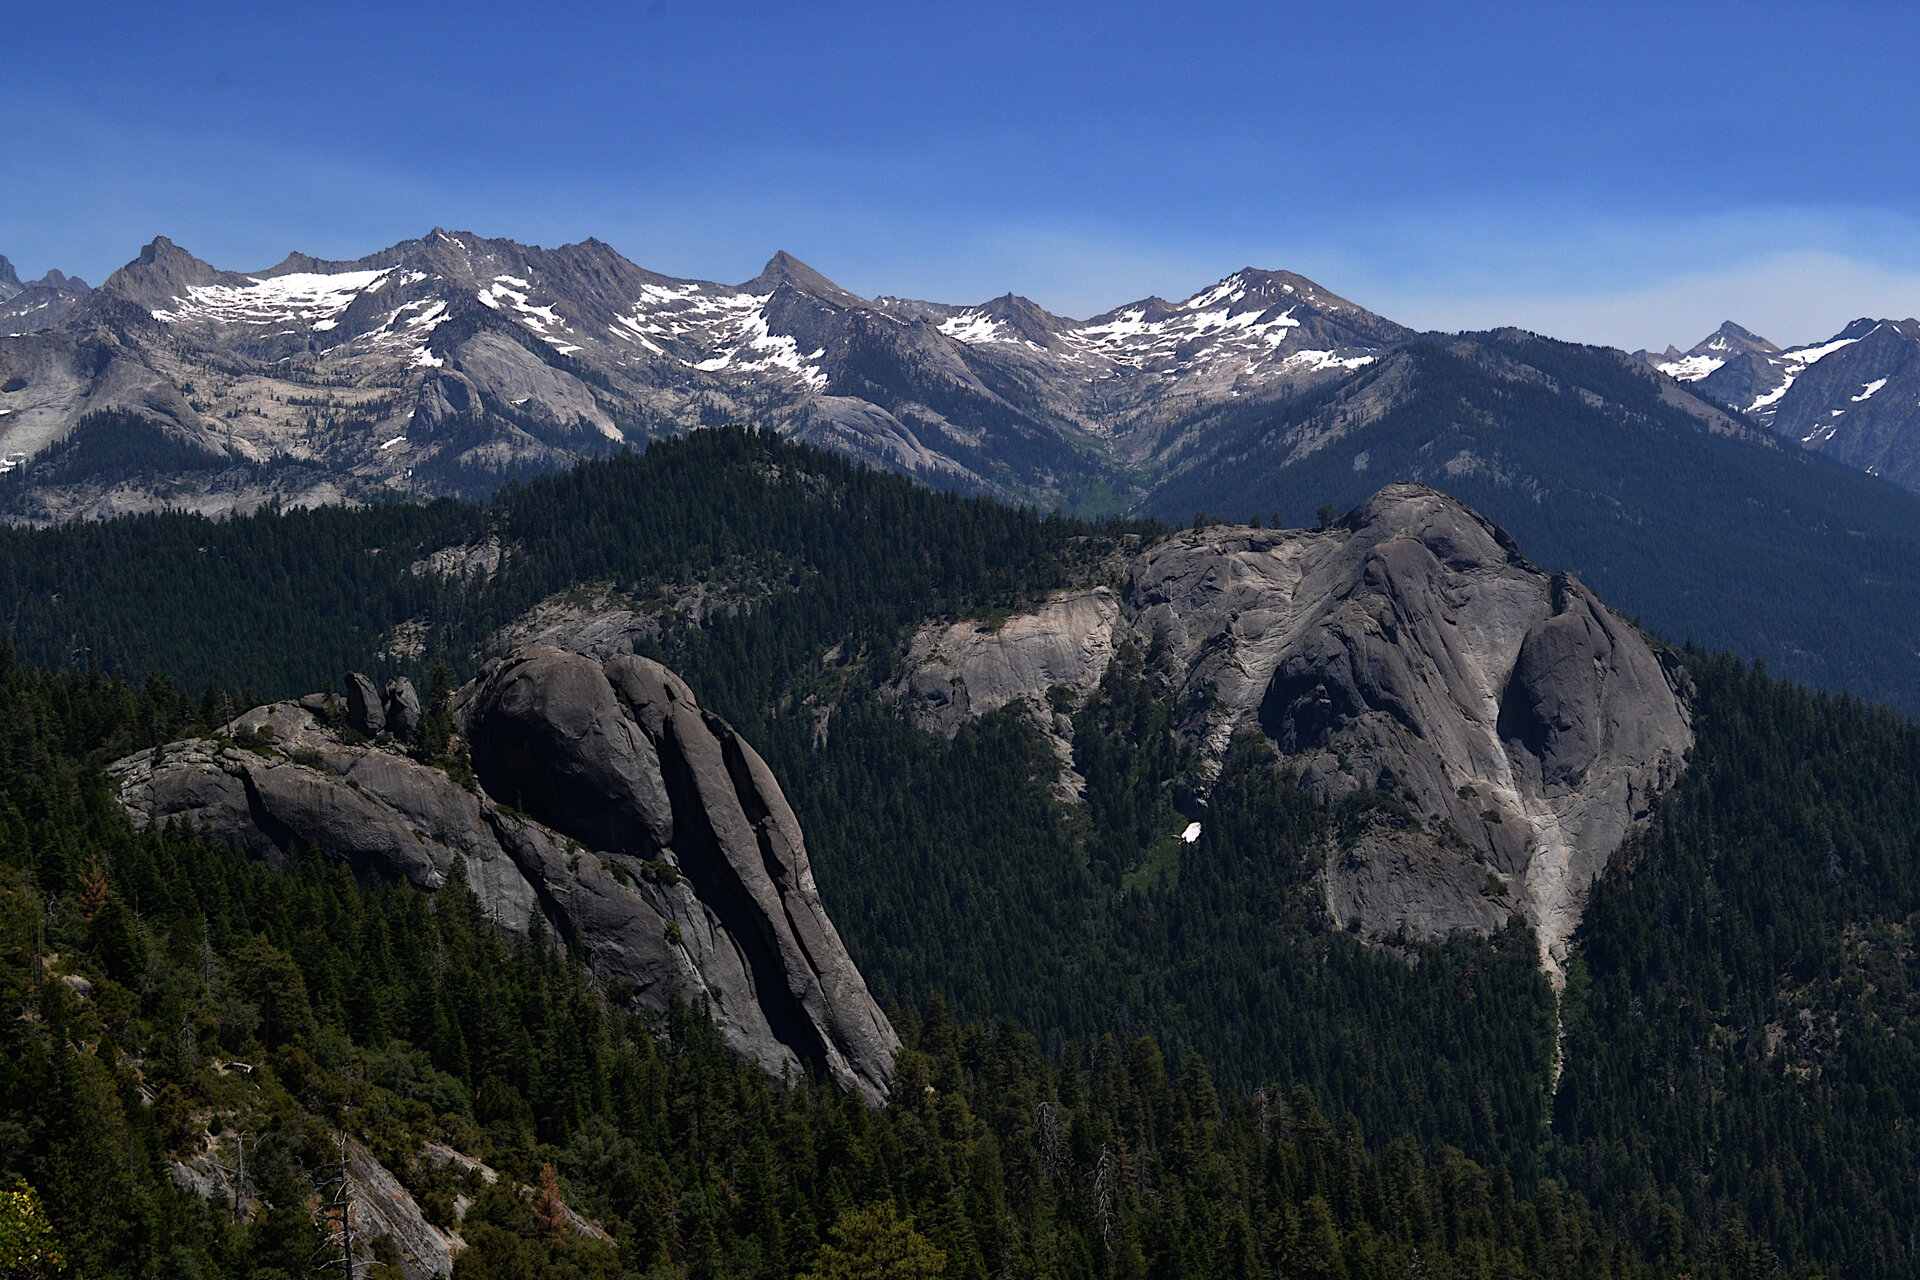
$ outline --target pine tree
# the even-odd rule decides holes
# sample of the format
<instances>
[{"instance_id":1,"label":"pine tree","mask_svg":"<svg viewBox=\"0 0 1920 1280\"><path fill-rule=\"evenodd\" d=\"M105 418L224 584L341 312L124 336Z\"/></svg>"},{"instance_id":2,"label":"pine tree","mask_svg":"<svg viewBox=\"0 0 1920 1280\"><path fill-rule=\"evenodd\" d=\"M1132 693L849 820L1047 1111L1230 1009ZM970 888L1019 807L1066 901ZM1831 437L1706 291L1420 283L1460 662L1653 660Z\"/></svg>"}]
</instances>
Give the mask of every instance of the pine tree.
<instances>
[{"instance_id":1,"label":"pine tree","mask_svg":"<svg viewBox=\"0 0 1920 1280\"><path fill-rule=\"evenodd\" d=\"M822 1247L814 1267L802 1280L935 1280L946 1272L946 1255L915 1229L910 1219L901 1219L891 1204L885 1202L842 1213L831 1230L831 1242Z\"/></svg>"}]
</instances>

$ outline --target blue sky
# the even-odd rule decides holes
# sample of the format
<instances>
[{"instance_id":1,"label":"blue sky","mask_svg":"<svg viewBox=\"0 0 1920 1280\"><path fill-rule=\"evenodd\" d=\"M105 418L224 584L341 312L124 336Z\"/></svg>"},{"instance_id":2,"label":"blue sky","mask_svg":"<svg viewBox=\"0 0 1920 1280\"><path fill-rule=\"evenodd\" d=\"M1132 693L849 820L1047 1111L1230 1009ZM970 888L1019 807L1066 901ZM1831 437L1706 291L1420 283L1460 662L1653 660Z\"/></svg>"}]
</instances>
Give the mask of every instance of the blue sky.
<instances>
[{"instance_id":1,"label":"blue sky","mask_svg":"<svg viewBox=\"0 0 1920 1280\"><path fill-rule=\"evenodd\" d=\"M1855 316L1920 313L1920 147L1914 140L1920 6L1883 4L939 4L580 4L535 6L456 4L11 5L0 105L0 248L28 275L56 266L96 282L158 233L227 268L263 268L290 250L352 258L438 225L550 245L597 235L643 265L677 275L740 281L784 247L853 290L972 302L1013 289L1080 316L1152 293L1178 298L1244 265L1291 268L1406 324L1450 328L1507 323L1618 346L1689 344L1729 317L1783 342L1822 338Z\"/></svg>"}]
</instances>

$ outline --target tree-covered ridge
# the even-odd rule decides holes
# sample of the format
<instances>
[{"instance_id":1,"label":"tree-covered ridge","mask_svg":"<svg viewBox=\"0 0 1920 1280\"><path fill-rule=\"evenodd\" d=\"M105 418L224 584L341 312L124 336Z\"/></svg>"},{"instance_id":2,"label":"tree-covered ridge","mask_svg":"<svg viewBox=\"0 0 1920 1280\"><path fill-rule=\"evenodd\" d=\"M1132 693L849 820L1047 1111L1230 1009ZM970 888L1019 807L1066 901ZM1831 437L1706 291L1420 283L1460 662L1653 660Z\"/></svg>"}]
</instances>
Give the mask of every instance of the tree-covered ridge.
<instances>
[{"instance_id":1,"label":"tree-covered ridge","mask_svg":"<svg viewBox=\"0 0 1920 1280\"><path fill-rule=\"evenodd\" d=\"M95 667L123 671L136 680L155 673L199 688L211 682L238 697L248 688L269 696L312 691L344 669L366 665L384 632L422 611L459 613L459 592L430 577L408 573L411 562L438 547L480 535L486 526L480 509L445 501L426 506L400 505L359 510L320 507L219 522L184 513L145 515L42 531L0 529L0 601L4 601L6 634L19 654L55 669Z\"/></svg>"},{"instance_id":2,"label":"tree-covered ridge","mask_svg":"<svg viewBox=\"0 0 1920 1280\"><path fill-rule=\"evenodd\" d=\"M781 618L755 635L760 675L751 696L762 701L840 639L889 646L901 629L928 616L986 616L1085 575L1116 539L1153 528L1113 522L1094 525L930 490L826 452L784 442L772 433L732 428L701 432L504 489L483 507L456 503L266 512L226 522L173 513L40 530L0 529L0 600L6 633L22 656L54 668L85 664L280 698L315 691L347 667L420 676L440 657L460 676L474 668L491 633L546 597L593 581L645 598L745 563L766 566L805 589L774 592ZM447 580L411 567L434 550L475 542L490 534L509 548L503 571L489 580ZM417 659L393 659L379 652L394 629L416 619L424 625Z\"/></svg>"},{"instance_id":3,"label":"tree-covered ridge","mask_svg":"<svg viewBox=\"0 0 1920 1280\"><path fill-rule=\"evenodd\" d=\"M1301 1083L1375 1133L1407 1133L1582 1190L1653 1259L1720 1238L1732 1249L1853 1276L1914 1276L1920 1259L1910 1223L1920 1220L1920 999L1913 937L1920 926L1920 726L1857 700L1810 692L1701 649L1688 649L1697 740L1683 778L1595 890L1571 962L1556 1066L1553 1005L1525 934L1384 953L1327 930L1315 876L1323 859L1366 823L1416 821L1386 797L1362 796L1325 811L1275 768L1267 744L1243 739L1211 794L1203 837L1156 878L1139 878L1153 851L1127 834L1144 808L1144 831L1177 831L1155 693L1119 661L1100 695L1077 714L1076 757L1089 776L1085 810L1065 817L1044 804L1050 758L1018 714L978 721L947 746L892 726L885 756L904 765L885 790L848 758L882 740L850 724L845 742L790 755L830 907L879 992L909 1002L938 990L972 1014L1011 1013L1053 1043L1133 1026L1206 1055L1230 1090Z\"/></svg>"},{"instance_id":4,"label":"tree-covered ridge","mask_svg":"<svg viewBox=\"0 0 1920 1280\"><path fill-rule=\"evenodd\" d=\"M156 716L191 716L172 691L86 675L52 677L0 656L0 1007L0 1177L20 1179L43 1204L57 1258L40 1275L316 1277L335 1254L314 1205L343 1132L398 1173L432 1220L452 1223L457 1196L470 1196L456 1278L868 1275L887 1257L901 1276L1652 1276L1601 1220L1550 1180L1526 1187L1447 1148L1401 1141L1370 1148L1356 1122L1326 1120L1309 1090L1220 1096L1198 1056L1170 1071L1151 1037L1072 1043L1054 1060L1013 1023L957 1025L937 1000L909 1018L893 1103L877 1112L822 1080L776 1082L728 1055L702 1013L678 1007L657 1020L620 1013L551 938L505 942L457 877L433 898L403 886L357 883L341 866L304 854L274 871L176 828L134 833L107 797L99 764ZM169 1168L240 1135L247 1153L242 1210L176 1189ZM423 1157L423 1141L447 1143L501 1171L495 1186ZM564 1226L559 1198L610 1231L611 1245ZM377 1280L394 1280L400 1258L392 1241L375 1242ZM0 1243L30 1236L8 1217Z\"/></svg>"}]
</instances>

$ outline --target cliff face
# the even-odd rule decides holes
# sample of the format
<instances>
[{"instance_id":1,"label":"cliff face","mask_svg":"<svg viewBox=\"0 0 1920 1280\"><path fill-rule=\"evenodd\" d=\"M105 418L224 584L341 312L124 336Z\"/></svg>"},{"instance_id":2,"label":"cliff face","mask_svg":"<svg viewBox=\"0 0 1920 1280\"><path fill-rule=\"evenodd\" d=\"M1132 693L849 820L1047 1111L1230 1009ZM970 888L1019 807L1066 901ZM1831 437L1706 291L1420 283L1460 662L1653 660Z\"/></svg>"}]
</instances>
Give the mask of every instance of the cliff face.
<instances>
[{"instance_id":1,"label":"cliff face","mask_svg":"<svg viewBox=\"0 0 1920 1280\"><path fill-rule=\"evenodd\" d=\"M606 663L537 646L493 663L455 698L481 785L469 791L438 770L322 724L318 698L248 711L227 728L240 745L192 739L126 758L110 769L137 824L182 817L270 862L302 842L364 870L437 890L460 859L485 912L500 928L523 932L537 915L580 945L598 976L624 984L646 1007L707 998L726 1042L770 1070L822 1068L873 1102L885 1098L897 1039L820 905L799 825L764 762L724 721L700 709L679 677L647 659L627 656Z\"/></svg>"},{"instance_id":2,"label":"cliff face","mask_svg":"<svg viewBox=\"0 0 1920 1280\"><path fill-rule=\"evenodd\" d=\"M1419 485L1390 485L1327 531L1212 528L1178 535L1118 567L1126 585L1065 595L992 633L968 626L926 629L911 645L909 672L894 688L923 722L951 733L965 717L1025 697L1041 708L1052 686L1082 694L1096 684L1117 644L1162 653L1159 672L1194 710L1179 729L1215 770L1235 732L1261 730L1308 787L1334 798L1367 786L1399 798L1422 819L1419 831L1371 831L1353 847L1330 852L1325 881L1329 913L1374 935L1442 936L1453 929L1496 930L1516 911L1537 930L1544 964L1555 977L1590 884L1631 825L1676 777L1692 738L1681 673L1575 579L1536 570L1502 531L1453 500Z\"/></svg>"}]
</instances>

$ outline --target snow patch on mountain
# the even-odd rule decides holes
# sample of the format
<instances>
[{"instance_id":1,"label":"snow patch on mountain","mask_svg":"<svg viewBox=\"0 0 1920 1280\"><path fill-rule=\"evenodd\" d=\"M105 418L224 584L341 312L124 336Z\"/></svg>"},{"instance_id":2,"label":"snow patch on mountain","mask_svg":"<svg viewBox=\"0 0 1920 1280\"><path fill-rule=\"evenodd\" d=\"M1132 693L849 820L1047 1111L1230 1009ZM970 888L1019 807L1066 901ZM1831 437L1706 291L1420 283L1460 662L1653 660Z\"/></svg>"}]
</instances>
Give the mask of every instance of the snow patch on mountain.
<instances>
[{"instance_id":1,"label":"snow patch on mountain","mask_svg":"<svg viewBox=\"0 0 1920 1280\"><path fill-rule=\"evenodd\" d=\"M684 366L703 372L787 375L814 393L826 389L829 376L817 365L825 350L803 355L795 337L771 332L764 308L773 295L689 282L673 285L647 284L627 313L616 316L607 328L613 336L642 347L653 356L675 358Z\"/></svg>"},{"instance_id":2,"label":"snow patch on mountain","mask_svg":"<svg viewBox=\"0 0 1920 1280\"><path fill-rule=\"evenodd\" d=\"M1695 355L1672 361L1656 363L1655 367L1677 381L1690 382L1704 379L1727 363L1724 358L1701 355ZM1726 344L1722 341L1716 344L1724 349Z\"/></svg>"},{"instance_id":3,"label":"snow patch on mountain","mask_svg":"<svg viewBox=\"0 0 1920 1280\"><path fill-rule=\"evenodd\" d=\"M694 367L703 371L730 369L736 372L761 373L780 371L793 375L815 391L824 390L828 383L827 375L814 362L824 355L824 350L817 350L805 357L801 356L796 340L792 336L771 334L763 312L756 310L746 317L740 329L740 339L719 355L697 363Z\"/></svg>"},{"instance_id":4,"label":"snow patch on mountain","mask_svg":"<svg viewBox=\"0 0 1920 1280\"><path fill-rule=\"evenodd\" d=\"M1377 357L1370 355L1344 357L1332 350L1301 350L1290 354L1282 364L1283 368L1291 369L1302 368L1313 371L1332 369L1355 370L1375 362Z\"/></svg>"},{"instance_id":5,"label":"snow patch on mountain","mask_svg":"<svg viewBox=\"0 0 1920 1280\"><path fill-rule=\"evenodd\" d=\"M1750 413L1776 405L1791 388L1799 376L1814 363L1860 340L1856 337L1836 339L1823 344L1784 351L1780 356L1771 359L1770 363L1785 367L1784 381L1770 391L1756 397L1746 410Z\"/></svg>"},{"instance_id":6,"label":"snow patch on mountain","mask_svg":"<svg viewBox=\"0 0 1920 1280\"><path fill-rule=\"evenodd\" d=\"M219 284L189 287L187 297L174 297L175 309L154 309L151 314L162 323L175 324L194 321L261 325L297 323L319 331L330 330L357 296L378 281L384 281L393 268L379 270L330 273L293 273L274 277L252 278L243 286Z\"/></svg>"},{"instance_id":7,"label":"snow patch on mountain","mask_svg":"<svg viewBox=\"0 0 1920 1280\"><path fill-rule=\"evenodd\" d=\"M969 345L1004 341L1009 342L1018 341L1017 338L1000 336L1001 321L991 316L969 309L944 321L938 327L939 331L949 337Z\"/></svg>"},{"instance_id":8,"label":"snow patch on mountain","mask_svg":"<svg viewBox=\"0 0 1920 1280\"><path fill-rule=\"evenodd\" d=\"M1285 342L1291 329L1300 327L1291 307L1277 313L1251 309L1235 313L1228 306L1211 310L1211 303L1227 298L1230 302L1241 295L1233 293L1222 295L1219 286L1176 308L1165 318L1149 320L1146 308L1136 306L1100 323L1092 323L1068 330L1062 337L1071 345L1117 364L1137 368L1157 357L1180 354L1182 348L1198 339L1236 339L1240 341L1219 341L1190 354L1190 362L1215 360L1246 353L1246 347L1272 352Z\"/></svg>"},{"instance_id":9,"label":"snow patch on mountain","mask_svg":"<svg viewBox=\"0 0 1920 1280\"><path fill-rule=\"evenodd\" d=\"M532 287L526 280L507 275L498 275L490 285L477 294L478 302L499 311L503 301L510 301L522 324L564 356L581 350L580 345L568 342L555 334L554 330L568 330L570 326L556 314L552 305L533 306L526 291Z\"/></svg>"},{"instance_id":10,"label":"snow patch on mountain","mask_svg":"<svg viewBox=\"0 0 1920 1280\"><path fill-rule=\"evenodd\" d=\"M1839 338L1823 344L1800 348L1791 349L1783 353L1783 357L1786 361L1798 364L1802 369L1847 346L1860 340L1859 338Z\"/></svg>"}]
</instances>

